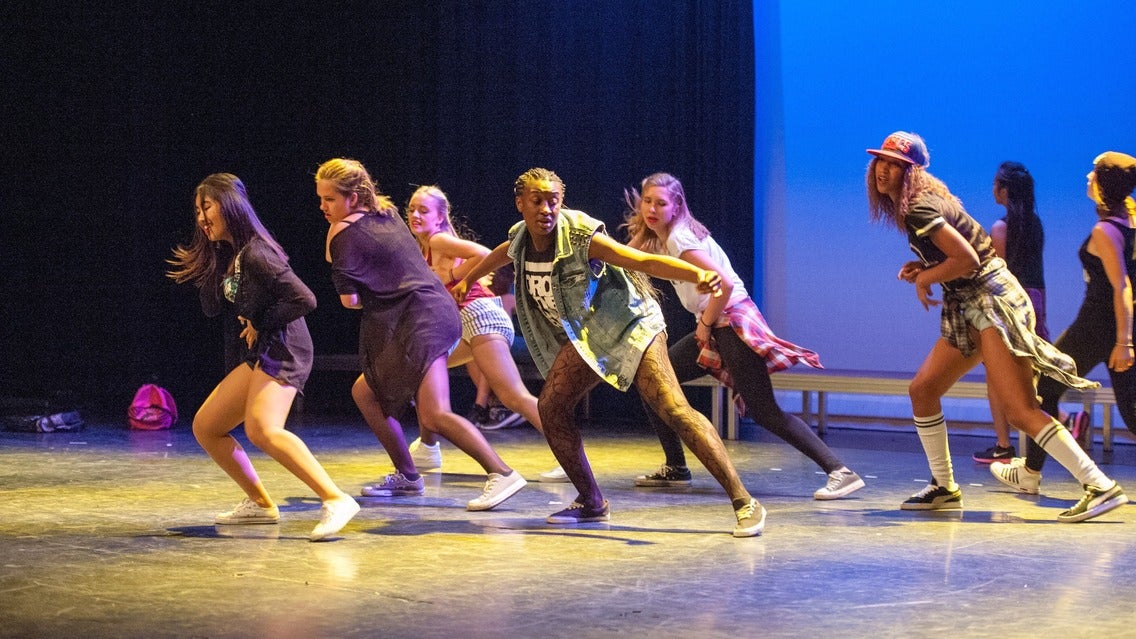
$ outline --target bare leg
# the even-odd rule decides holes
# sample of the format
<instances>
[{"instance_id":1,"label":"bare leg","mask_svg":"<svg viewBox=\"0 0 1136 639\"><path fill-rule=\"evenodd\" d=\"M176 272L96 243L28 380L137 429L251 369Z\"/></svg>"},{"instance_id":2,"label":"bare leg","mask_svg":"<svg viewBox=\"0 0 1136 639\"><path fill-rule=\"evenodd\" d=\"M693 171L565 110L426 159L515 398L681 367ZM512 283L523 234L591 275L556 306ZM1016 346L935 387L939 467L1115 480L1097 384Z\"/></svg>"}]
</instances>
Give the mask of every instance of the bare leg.
<instances>
[{"instance_id":1,"label":"bare leg","mask_svg":"<svg viewBox=\"0 0 1136 639\"><path fill-rule=\"evenodd\" d=\"M453 413L450 407L448 371L445 358L439 358L429 368L420 385L417 396L417 407L419 422L423 428L438 433L475 460L489 473L509 475L512 471L501 459L484 438L480 431L467 420Z\"/></svg>"},{"instance_id":2,"label":"bare leg","mask_svg":"<svg viewBox=\"0 0 1136 639\"><path fill-rule=\"evenodd\" d=\"M909 391L916 430L928 461L930 471L937 484L950 491L958 489L954 479L945 419L942 413L941 398L959 378L978 363L982 357L977 353L965 358L960 351L941 337L936 342L921 365L909 387Z\"/></svg>"},{"instance_id":3,"label":"bare leg","mask_svg":"<svg viewBox=\"0 0 1136 639\"><path fill-rule=\"evenodd\" d=\"M402 427L397 420L384 414L374 393L361 374L352 386L352 396L363 417L386 451L397 471L405 475L417 475L417 470L409 452Z\"/></svg>"},{"instance_id":4,"label":"bare leg","mask_svg":"<svg viewBox=\"0 0 1136 639\"><path fill-rule=\"evenodd\" d=\"M215 388L206 399L195 415L192 428L197 441L218 466L236 482L249 498L264 508L271 508L274 503L262 484L243 447L229 433L244 420L246 403L253 370L243 363L232 370Z\"/></svg>"},{"instance_id":5,"label":"bare leg","mask_svg":"<svg viewBox=\"0 0 1136 639\"><path fill-rule=\"evenodd\" d=\"M488 401L488 392L490 388L504 406L521 415L543 434L538 408L537 398L530 393L521 378L505 338L498 334L475 336L472 341L473 362L486 379L486 401Z\"/></svg>"},{"instance_id":6,"label":"bare leg","mask_svg":"<svg viewBox=\"0 0 1136 639\"><path fill-rule=\"evenodd\" d=\"M301 439L293 433L285 429L285 422L293 400L297 392L296 388L282 384L265 373L259 368L252 370L248 385L245 413L245 431L251 442L291 472L317 494L323 502L339 499L351 500L351 497L338 488Z\"/></svg>"}]
</instances>

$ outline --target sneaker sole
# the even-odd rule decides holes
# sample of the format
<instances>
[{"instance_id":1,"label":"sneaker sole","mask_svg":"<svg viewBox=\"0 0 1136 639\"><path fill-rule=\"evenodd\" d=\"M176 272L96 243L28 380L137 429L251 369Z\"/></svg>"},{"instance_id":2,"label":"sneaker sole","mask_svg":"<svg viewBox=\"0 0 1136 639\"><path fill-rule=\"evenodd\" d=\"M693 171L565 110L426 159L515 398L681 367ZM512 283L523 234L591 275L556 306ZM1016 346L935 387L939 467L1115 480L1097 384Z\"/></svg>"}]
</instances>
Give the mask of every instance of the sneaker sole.
<instances>
[{"instance_id":1,"label":"sneaker sole","mask_svg":"<svg viewBox=\"0 0 1136 639\"><path fill-rule=\"evenodd\" d=\"M262 525L279 524L279 518L250 517L231 520L214 519L214 525Z\"/></svg>"},{"instance_id":2,"label":"sneaker sole","mask_svg":"<svg viewBox=\"0 0 1136 639\"><path fill-rule=\"evenodd\" d=\"M638 487L649 487L653 488L666 487L690 487L692 484L692 480L662 480L640 479L636 479L634 485Z\"/></svg>"},{"instance_id":3,"label":"sneaker sole","mask_svg":"<svg viewBox=\"0 0 1136 639\"><path fill-rule=\"evenodd\" d=\"M584 518L562 517L558 517L551 515L546 519L546 523L557 525L568 525L605 522L610 520L610 513Z\"/></svg>"},{"instance_id":4,"label":"sneaker sole","mask_svg":"<svg viewBox=\"0 0 1136 639\"><path fill-rule=\"evenodd\" d=\"M492 502L475 503L472 501L467 504L467 511L480 511L491 510L513 496L525 486L527 482L522 476L518 481L512 484L494 498Z\"/></svg>"},{"instance_id":5,"label":"sneaker sole","mask_svg":"<svg viewBox=\"0 0 1136 639\"><path fill-rule=\"evenodd\" d=\"M905 503L901 503L900 510L906 510L923 511L936 510L940 511L947 510L963 510L963 503L961 498L947 502L935 503L915 503L911 504Z\"/></svg>"},{"instance_id":6,"label":"sneaker sole","mask_svg":"<svg viewBox=\"0 0 1136 639\"><path fill-rule=\"evenodd\" d=\"M516 413L500 422L491 424L478 424L478 429L485 431L490 431L517 426L524 421L524 417L521 415Z\"/></svg>"},{"instance_id":7,"label":"sneaker sole","mask_svg":"<svg viewBox=\"0 0 1136 639\"><path fill-rule=\"evenodd\" d=\"M538 480L541 483L570 483L570 479L566 476L559 476L548 477L543 474L540 474Z\"/></svg>"},{"instance_id":8,"label":"sneaker sole","mask_svg":"<svg viewBox=\"0 0 1136 639\"><path fill-rule=\"evenodd\" d=\"M1075 523L1088 520L1105 514L1124 504L1128 503L1129 499L1124 493L1103 502L1096 507L1078 515L1071 517L1064 517L1058 514L1057 521L1063 523Z\"/></svg>"},{"instance_id":9,"label":"sneaker sole","mask_svg":"<svg viewBox=\"0 0 1136 639\"><path fill-rule=\"evenodd\" d=\"M817 491L814 495L814 499L823 501L839 499L849 495L858 490L865 487L865 482L861 478L837 491L827 492Z\"/></svg>"},{"instance_id":10,"label":"sneaker sole","mask_svg":"<svg viewBox=\"0 0 1136 639\"><path fill-rule=\"evenodd\" d=\"M1011 463L1013 457L987 458L971 457L975 463L987 465L996 462L1007 463Z\"/></svg>"},{"instance_id":11,"label":"sneaker sole","mask_svg":"<svg viewBox=\"0 0 1136 639\"><path fill-rule=\"evenodd\" d=\"M365 488L361 491L361 495L365 497L392 497L415 496L420 496L424 495L425 489L414 491L390 490L368 490Z\"/></svg>"},{"instance_id":12,"label":"sneaker sole","mask_svg":"<svg viewBox=\"0 0 1136 639\"><path fill-rule=\"evenodd\" d=\"M440 469L442 465L441 461L432 461L418 460L411 458L415 465L416 470L420 471L424 471Z\"/></svg>"}]
</instances>

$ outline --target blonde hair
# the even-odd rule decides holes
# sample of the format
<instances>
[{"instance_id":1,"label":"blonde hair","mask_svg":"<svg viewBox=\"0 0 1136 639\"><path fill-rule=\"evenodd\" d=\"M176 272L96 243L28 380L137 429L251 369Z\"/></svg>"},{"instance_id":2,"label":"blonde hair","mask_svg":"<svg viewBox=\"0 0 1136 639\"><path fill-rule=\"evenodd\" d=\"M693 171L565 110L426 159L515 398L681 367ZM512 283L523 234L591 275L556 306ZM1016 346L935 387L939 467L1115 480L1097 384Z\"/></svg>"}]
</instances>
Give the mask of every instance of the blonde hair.
<instances>
[{"instance_id":1,"label":"blonde hair","mask_svg":"<svg viewBox=\"0 0 1136 639\"><path fill-rule=\"evenodd\" d=\"M364 166L356 160L341 158L335 158L322 163L315 173L315 182L324 180L332 182L339 193L348 198L353 194L358 196L357 206L369 213L387 216L396 215L398 208L389 197L381 193Z\"/></svg>"},{"instance_id":2,"label":"blonde hair","mask_svg":"<svg viewBox=\"0 0 1136 639\"><path fill-rule=\"evenodd\" d=\"M408 200L404 213L409 225L410 203L415 196L424 195L432 197L442 204L442 212L441 231L467 240L477 242L478 235L468 228L462 219L455 220L452 215L452 208L447 196L437 185L423 185L418 187Z\"/></svg>"},{"instance_id":3,"label":"blonde hair","mask_svg":"<svg viewBox=\"0 0 1136 639\"><path fill-rule=\"evenodd\" d=\"M627 228L629 242L648 252L657 253L663 252L658 235L648 227L639 210L642 194L652 187L658 187L664 189L674 207L675 212L671 224L672 229L684 226L690 229L697 239L701 240L711 235L709 230L690 213L683 186L678 179L667 173L659 172L648 176L642 180L639 191L633 188L624 192L624 201L627 206L625 221L620 228Z\"/></svg>"},{"instance_id":4,"label":"blonde hair","mask_svg":"<svg viewBox=\"0 0 1136 639\"><path fill-rule=\"evenodd\" d=\"M962 202L952 194L943 182L921 167L909 165L904 173L903 186L899 202L895 202L888 196L880 193L876 187L875 169L881 158L873 157L868 166L866 177L870 217L873 222L889 224L900 230L905 230L905 219L913 202L919 197L926 193L938 195L949 204L962 208Z\"/></svg>"}]
</instances>

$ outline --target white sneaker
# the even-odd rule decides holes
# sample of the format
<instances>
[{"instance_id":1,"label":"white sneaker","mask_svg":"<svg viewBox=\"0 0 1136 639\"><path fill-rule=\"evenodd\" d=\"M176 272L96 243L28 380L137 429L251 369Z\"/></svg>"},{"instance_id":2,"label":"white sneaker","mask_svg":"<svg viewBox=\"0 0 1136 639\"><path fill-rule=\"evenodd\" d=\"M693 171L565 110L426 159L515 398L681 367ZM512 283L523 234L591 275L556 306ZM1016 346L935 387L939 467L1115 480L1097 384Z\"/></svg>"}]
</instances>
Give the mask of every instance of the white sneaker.
<instances>
[{"instance_id":1,"label":"white sneaker","mask_svg":"<svg viewBox=\"0 0 1136 639\"><path fill-rule=\"evenodd\" d=\"M263 508L250 499L246 497L232 510L218 514L215 518L215 524L222 525L269 524L275 524L279 522L279 510L275 505L270 508Z\"/></svg>"},{"instance_id":2,"label":"white sneaker","mask_svg":"<svg viewBox=\"0 0 1136 639\"><path fill-rule=\"evenodd\" d=\"M395 472L386 476L378 482L364 486L361 491L362 495L368 497L380 497L413 496L424 494L424 480L421 476L416 480L409 480L401 473Z\"/></svg>"},{"instance_id":3,"label":"white sneaker","mask_svg":"<svg viewBox=\"0 0 1136 639\"><path fill-rule=\"evenodd\" d=\"M835 500L846 496L865 486L863 479L854 472L838 470L828 474L828 480L825 486L815 491L814 498L818 500Z\"/></svg>"},{"instance_id":4,"label":"white sneaker","mask_svg":"<svg viewBox=\"0 0 1136 639\"><path fill-rule=\"evenodd\" d=\"M433 445L424 444L421 440L421 438L417 438L410 444L408 448L412 458L418 471L437 469L441 468L442 464L442 454L440 448L440 442Z\"/></svg>"},{"instance_id":5,"label":"white sneaker","mask_svg":"<svg viewBox=\"0 0 1136 639\"><path fill-rule=\"evenodd\" d=\"M360 510L360 505L353 499L348 498L324 502L321 508L321 519L309 535L310 541L321 541L340 531Z\"/></svg>"},{"instance_id":6,"label":"white sneaker","mask_svg":"<svg viewBox=\"0 0 1136 639\"><path fill-rule=\"evenodd\" d=\"M508 475L503 475L496 473L490 473L481 495L467 503L467 510L474 511L490 510L512 496L527 484L526 480L515 470Z\"/></svg>"},{"instance_id":7,"label":"white sneaker","mask_svg":"<svg viewBox=\"0 0 1136 639\"><path fill-rule=\"evenodd\" d=\"M995 462L990 465L990 471L998 481L1023 493L1039 495L1040 481L1042 477L1041 473L1035 473L1026 469L1024 458L1014 457L1009 463Z\"/></svg>"},{"instance_id":8,"label":"white sneaker","mask_svg":"<svg viewBox=\"0 0 1136 639\"><path fill-rule=\"evenodd\" d=\"M540 473L539 477L539 481L543 483L565 483L570 481L562 467L558 465L558 466L548 471Z\"/></svg>"}]
</instances>

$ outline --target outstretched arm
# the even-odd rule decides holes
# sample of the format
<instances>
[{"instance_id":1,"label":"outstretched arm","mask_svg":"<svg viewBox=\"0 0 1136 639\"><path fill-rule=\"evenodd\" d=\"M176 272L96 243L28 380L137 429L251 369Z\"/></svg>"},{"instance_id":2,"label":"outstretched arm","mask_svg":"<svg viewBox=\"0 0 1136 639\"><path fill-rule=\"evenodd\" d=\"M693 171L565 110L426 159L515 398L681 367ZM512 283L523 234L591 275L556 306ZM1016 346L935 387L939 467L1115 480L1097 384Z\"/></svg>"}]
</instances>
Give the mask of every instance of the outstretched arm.
<instances>
[{"instance_id":1,"label":"outstretched arm","mask_svg":"<svg viewBox=\"0 0 1136 639\"><path fill-rule=\"evenodd\" d=\"M716 297L720 296L722 280L716 271L703 269L680 259L647 253L619 243L605 235L598 233L592 237L589 249L589 257L597 259L625 269L639 271L660 279L687 281L698 285L698 290L703 293L711 293Z\"/></svg>"}]
</instances>

